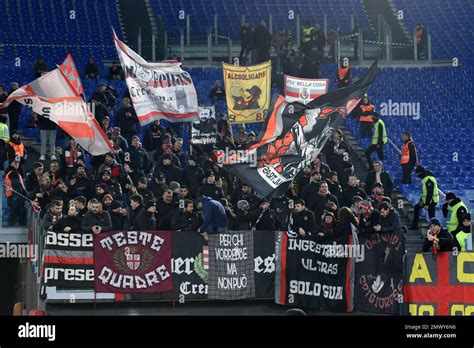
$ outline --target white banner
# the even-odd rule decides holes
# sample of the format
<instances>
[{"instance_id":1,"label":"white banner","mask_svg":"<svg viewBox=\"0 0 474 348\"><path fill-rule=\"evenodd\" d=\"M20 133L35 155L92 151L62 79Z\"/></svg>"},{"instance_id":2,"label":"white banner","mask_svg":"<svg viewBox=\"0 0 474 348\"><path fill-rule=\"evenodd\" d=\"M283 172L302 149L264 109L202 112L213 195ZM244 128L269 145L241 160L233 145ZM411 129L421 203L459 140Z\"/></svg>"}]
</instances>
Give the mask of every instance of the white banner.
<instances>
[{"instance_id":1,"label":"white banner","mask_svg":"<svg viewBox=\"0 0 474 348\"><path fill-rule=\"evenodd\" d=\"M196 91L193 82L189 73L181 69L181 63L177 62L159 63L149 63L118 39L114 32L114 40L124 73L125 78L136 113L141 124L145 125L152 122L157 119L164 119L171 122L190 122L199 120L199 111Z\"/></svg>"},{"instance_id":2,"label":"white banner","mask_svg":"<svg viewBox=\"0 0 474 348\"><path fill-rule=\"evenodd\" d=\"M288 102L293 102L297 101L306 104L312 100L328 92L328 85L329 83L327 79L312 79L302 78L285 75L285 97Z\"/></svg>"}]
</instances>

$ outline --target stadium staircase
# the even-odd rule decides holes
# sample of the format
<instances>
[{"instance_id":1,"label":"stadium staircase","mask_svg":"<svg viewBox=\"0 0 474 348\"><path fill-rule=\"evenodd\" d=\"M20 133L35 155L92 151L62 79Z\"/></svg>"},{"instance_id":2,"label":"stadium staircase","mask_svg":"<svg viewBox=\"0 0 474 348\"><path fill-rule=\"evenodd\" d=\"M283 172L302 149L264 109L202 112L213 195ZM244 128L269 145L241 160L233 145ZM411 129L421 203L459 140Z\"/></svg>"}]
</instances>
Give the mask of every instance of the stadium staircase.
<instances>
[{"instance_id":1,"label":"stadium staircase","mask_svg":"<svg viewBox=\"0 0 474 348\"><path fill-rule=\"evenodd\" d=\"M362 186L368 195L370 195L370 190L366 190L365 185L365 180L369 170L369 165L365 155L365 150L347 128L343 125L338 127L343 131L345 139L351 149L351 158L354 165L354 173L360 181ZM404 195L400 192L399 188L395 186L391 197L393 207L399 212L401 220L401 226L410 227L413 217L413 206ZM425 221L420 221L420 232L410 231L406 235L406 251L412 253L420 252L423 244L423 237L426 233L428 225Z\"/></svg>"},{"instance_id":2,"label":"stadium staircase","mask_svg":"<svg viewBox=\"0 0 474 348\"><path fill-rule=\"evenodd\" d=\"M118 6L122 14L123 13L127 15L122 17L124 29L127 34L128 44L133 50L138 51L138 42L139 32L141 31L142 44L141 49L141 55L146 60L151 60L152 54L151 40L152 28L148 8L144 1L126 0L118 0Z\"/></svg>"},{"instance_id":3,"label":"stadium staircase","mask_svg":"<svg viewBox=\"0 0 474 348\"><path fill-rule=\"evenodd\" d=\"M402 27L396 16L396 13L391 5L390 0L363 0L362 3L369 20L378 33L382 30L379 26L378 16L382 16L390 27L392 32L392 42L405 44L409 45L414 43L412 39L413 34L409 34L406 29ZM393 47L393 59L397 60L402 59L406 60L413 59L413 46L406 47ZM385 39L378 36L378 40L384 41Z\"/></svg>"}]
</instances>

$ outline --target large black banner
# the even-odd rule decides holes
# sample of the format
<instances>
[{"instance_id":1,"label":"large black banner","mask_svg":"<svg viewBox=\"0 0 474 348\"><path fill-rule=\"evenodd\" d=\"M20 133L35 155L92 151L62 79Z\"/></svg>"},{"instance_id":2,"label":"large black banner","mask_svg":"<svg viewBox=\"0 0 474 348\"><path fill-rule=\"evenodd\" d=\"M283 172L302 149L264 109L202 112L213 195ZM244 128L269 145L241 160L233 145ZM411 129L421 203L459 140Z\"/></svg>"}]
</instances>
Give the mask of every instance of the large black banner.
<instances>
[{"instance_id":1,"label":"large black banner","mask_svg":"<svg viewBox=\"0 0 474 348\"><path fill-rule=\"evenodd\" d=\"M94 288L93 249L93 237L92 233L73 233L46 231L44 243L42 281L45 286L54 286L70 288Z\"/></svg>"},{"instance_id":2,"label":"large black banner","mask_svg":"<svg viewBox=\"0 0 474 348\"><path fill-rule=\"evenodd\" d=\"M359 249L357 245L352 245L352 235L340 244L320 244L306 237L290 238L283 232L278 234L275 285L275 302L279 304L321 309L339 312L351 312L353 308L353 284L354 258Z\"/></svg>"},{"instance_id":3,"label":"large black banner","mask_svg":"<svg viewBox=\"0 0 474 348\"><path fill-rule=\"evenodd\" d=\"M209 250L208 243L204 241L203 237L196 232L188 231L173 232L172 261L173 292L153 294L130 294L130 300L175 300L181 303L191 300L208 300ZM255 231L253 235L254 241L254 248L253 252L254 260L254 268L255 298L266 299L273 299L274 293L275 261L275 231Z\"/></svg>"},{"instance_id":4,"label":"large black banner","mask_svg":"<svg viewBox=\"0 0 474 348\"><path fill-rule=\"evenodd\" d=\"M405 250L405 236L400 232L396 233L376 233L368 237L359 237L359 243L364 246L364 259L356 263L356 271L354 299L355 305L355 309L368 312L391 314L400 314L403 306L403 276L404 262L403 258Z\"/></svg>"}]
</instances>

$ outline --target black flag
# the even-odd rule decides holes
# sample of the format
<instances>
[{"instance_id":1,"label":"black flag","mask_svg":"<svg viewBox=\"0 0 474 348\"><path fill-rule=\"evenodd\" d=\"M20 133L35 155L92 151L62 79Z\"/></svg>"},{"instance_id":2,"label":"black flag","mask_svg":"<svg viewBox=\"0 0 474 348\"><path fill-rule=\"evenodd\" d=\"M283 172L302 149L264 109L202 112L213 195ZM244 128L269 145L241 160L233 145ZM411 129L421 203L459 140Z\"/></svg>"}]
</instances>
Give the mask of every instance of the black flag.
<instances>
[{"instance_id":1,"label":"black flag","mask_svg":"<svg viewBox=\"0 0 474 348\"><path fill-rule=\"evenodd\" d=\"M279 196L285 193L296 174L317 156L330 136L331 128L335 121L349 114L367 91L376 76L377 62L374 62L363 79L351 86L345 87L321 96L305 105L298 103L286 103L283 97L279 98L265 121L264 128L259 135L255 144L243 151L227 156L222 149L215 152L217 160L226 170L248 184L257 192L268 199Z\"/></svg>"}]
</instances>

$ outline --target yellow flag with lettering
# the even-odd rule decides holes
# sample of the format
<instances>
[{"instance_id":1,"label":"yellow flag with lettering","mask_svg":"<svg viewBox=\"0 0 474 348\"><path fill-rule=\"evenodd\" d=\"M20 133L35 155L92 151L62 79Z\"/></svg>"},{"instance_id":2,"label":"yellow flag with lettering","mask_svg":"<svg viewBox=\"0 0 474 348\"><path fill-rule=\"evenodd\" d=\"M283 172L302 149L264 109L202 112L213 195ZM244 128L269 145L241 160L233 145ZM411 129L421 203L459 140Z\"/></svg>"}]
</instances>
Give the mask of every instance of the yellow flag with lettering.
<instances>
[{"instance_id":1,"label":"yellow flag with lettering","mask_svg":"<svg viewBox=\"0 0 474 348\"><path fill-rule=\"evenodd\" d=\"M269 107L270 103L271 73L271 61L266 62L258 65L243 67L223 63L223 69L226 94L226 98L228 109L228 119L230 123L251 123L263 121Z\"/></svg>"}]
</instances>

